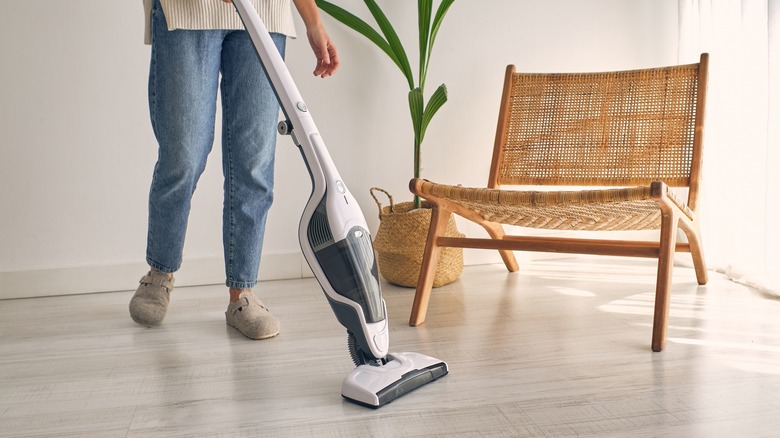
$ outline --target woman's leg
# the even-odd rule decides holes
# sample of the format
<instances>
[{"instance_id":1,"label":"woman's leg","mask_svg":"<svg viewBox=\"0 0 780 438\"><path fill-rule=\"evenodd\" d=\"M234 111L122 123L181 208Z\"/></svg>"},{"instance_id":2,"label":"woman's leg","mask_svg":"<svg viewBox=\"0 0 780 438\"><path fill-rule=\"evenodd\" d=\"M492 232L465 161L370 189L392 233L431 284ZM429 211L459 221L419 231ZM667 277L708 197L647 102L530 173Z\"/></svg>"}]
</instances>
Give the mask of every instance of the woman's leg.
<instances>
[{"instance_id":1,"label":"woman's leg","mask_svg":"<svg viewBox=\"0 0 780 438\"><path fill-rule=\"evenodd\" d=\"M256 285L267 215L273 200L274 164L276 137L276 127L279 117L279 105L275 94L264 73L248 35L246 31L233 31L226 36L222 52L222 80L221 84L223 115L223 168L224 178L223 238L226 272L226 285L235 291L249 290ZM285 36L277 34L271 34L280 52L284 56Z\"/></svg>"},{"instance_id":2,"label":"woman's leg","mask_svg":"<svg viewBox=\"0 0 780 438\"><path fill-rule=\"evenodd\" d=\"M130 316L140 324L150 326L160 325L166 313L173 284L172 273L180 267L191 198L198 180L204 169L213 140L221 45L225 31L195 31L181 30L169 31L159 1L154 1L152 16L152 49L149 82L149 101L152 126L158 142L158 159L155 166L150 191L147 248L147 261L152 270L140 280L140 285L130 303Z\"/></svg>"},{"instance_id":3,"label":"woman's leg","mask_svg":"<svg viewBox=\"0 0 780 438\"><path fill-rule=\"evenodd\" d=\"M152 50L149 86L149 98L152 126L159 145L158 156L150 191L147 251L147 261L152 268L162 272L174 272L180 267L185 234L192 196L199 178L205 167L207 156L213 143L221 44L225 32L217 31L168 30L162 10L156 1L153 11Z\"/></svg>"},{"instance_id":4,"label":"woman's leg","mask_svg":"<svg viewBox=\"0 0 780 438\"><path fill-rule=\"evenodd\" d=\"M226 313L227 323L249 338L262 339L274 336L279 333L279 322L249 289L256 285L267 215L273 200L274 158L279 107L275 94L264 73L248 35L246 31L233 31L225 37L222 54L223 156L224 189L223 230L226 276L226 285L230 288L231 302ZM285 37L278 34L271 34L279 51L284 57Z\"/></svg>"}]
</instances>

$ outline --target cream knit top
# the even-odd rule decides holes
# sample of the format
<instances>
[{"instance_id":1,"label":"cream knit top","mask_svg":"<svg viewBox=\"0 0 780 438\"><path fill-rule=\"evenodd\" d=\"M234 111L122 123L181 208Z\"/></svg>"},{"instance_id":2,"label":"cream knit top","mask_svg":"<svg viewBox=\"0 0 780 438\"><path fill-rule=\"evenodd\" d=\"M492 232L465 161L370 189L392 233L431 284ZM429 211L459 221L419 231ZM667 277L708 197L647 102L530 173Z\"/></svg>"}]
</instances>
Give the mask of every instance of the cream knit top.
<instances>
[{"instance_id":1,"label":"cream knit top","mask_svg":"<svg viewBox=\"0 0 780 438\"><path fill-rule=\"evenodd\" d=\"M168 30L181 29L244 29L241 21L232 4L226 3L221 0L160 0L168 26ZM291 7L290 0L250 0L258 12L269 31L283 34L292 37L296 37ZM151 44L151 13L153 0L143 0L146 26L144 44Z\"/></svg>"}]
</instances>

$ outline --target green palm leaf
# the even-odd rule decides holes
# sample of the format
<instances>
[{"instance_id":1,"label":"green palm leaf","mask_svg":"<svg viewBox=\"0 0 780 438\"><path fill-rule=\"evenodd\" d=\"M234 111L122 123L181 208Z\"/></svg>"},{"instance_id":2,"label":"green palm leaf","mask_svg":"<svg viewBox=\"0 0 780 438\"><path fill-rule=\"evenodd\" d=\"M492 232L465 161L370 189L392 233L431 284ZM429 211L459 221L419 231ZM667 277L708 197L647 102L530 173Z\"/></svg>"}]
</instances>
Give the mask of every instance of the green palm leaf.
<instances>
[{"instance_id":1,"label":"green palm leaf","mask_svg":"<svg viewBox=\"0 0 780 438\"><path fill-rule=\"evenodd\" d=\"M433 3L433 0L418 0L418 23L419 45L419 86L423 91L424 89L426 74L426 64L429 34L431 27L431 19Z\"/></svg>"},{"instance_id":2,"label":"green palm leaf","mask_svg":"<svg viewBox=\"0 0 780 438\"><path fill-rule=\"evenodd\" d=\"M415 137L415 143L420 144L422 139L421 136L421 129L423 121L424 111L424 98L421 89L418 87L410 91L408 95L410 110Z\"/></svg>"},{"instance_id":3,"label":"green palm leaf","mask_svg":"<svg viewBox=\"0 0 780 438\"><path fill-rule=\"evenodd\" d=\"M389 45L395 54L401 69L408 82L410 89L414 89L414 80L410 65L404 48L398 36L393 27L381 9L374 0L364 0L364 1L383 33Z\"/></svg>"},{"instance_id":4,"label":"green palm leaf","mask_svg":"<svg viewBox=\"0 0 780 438\"><path fill-rule=\"evenodd\" d=\"M425 70L427 75L428 65L430 61L430 58L435 39L437 35L444 17L448 11L450 7L454 2L454 0L443 0L440 4L435 16L433 20L433 24L431 29L429 38L428 45L427 55L425 63Z\"/></svg>"},{"instance_id":5,"label":"green palm leaf","mask_svg":"<svg viewBox=\"0 0 780 438\"><path fill-rule=\"evenodd\" d=\"M358 17L340 7L325 0L316 0L317 6L337 20L366 37L388 55L389 57L399 68L406 75L403 64L398 58L395 52L388 42L372 27L367 23ZM406 63L408 69L408 60Z\"/></svg>"},{"instance_id":6,"label":"green palm leaf","mask_svg":"<svg viewBox=\"0 0 780 438\"><path fill-rule=\"evenodd\" d=\"M441 84L431 96L424 110L421 121L419 140L421 144L428 126L428 125L436 113L443 105L447 100L447 90L445 84Z\"/></svg>"}]
</instances>

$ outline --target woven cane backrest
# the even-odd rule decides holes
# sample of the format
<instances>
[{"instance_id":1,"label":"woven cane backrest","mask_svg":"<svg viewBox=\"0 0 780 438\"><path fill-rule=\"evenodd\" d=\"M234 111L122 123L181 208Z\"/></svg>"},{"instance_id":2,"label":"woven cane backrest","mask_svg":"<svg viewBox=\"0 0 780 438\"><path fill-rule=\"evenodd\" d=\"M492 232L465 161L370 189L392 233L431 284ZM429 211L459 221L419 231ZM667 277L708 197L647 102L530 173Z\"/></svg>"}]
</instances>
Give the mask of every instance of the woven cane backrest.
<instances>
[{"instance_id":1,"label":"woven cane backrest","mask_svg":"<svg viewBox=\"0 0 780 438\"><path fill-rule=\"evenodd\" d=\"M491 179L495 185L629 186L648 184L653 181L662 181L671 186L689 186L691 181L691 166L701 156L694 151L701 141L696 136L699 63L672 67L618 72L565 74L518 74L508 70L494 154Z\"/></svg>"}]
</instances>

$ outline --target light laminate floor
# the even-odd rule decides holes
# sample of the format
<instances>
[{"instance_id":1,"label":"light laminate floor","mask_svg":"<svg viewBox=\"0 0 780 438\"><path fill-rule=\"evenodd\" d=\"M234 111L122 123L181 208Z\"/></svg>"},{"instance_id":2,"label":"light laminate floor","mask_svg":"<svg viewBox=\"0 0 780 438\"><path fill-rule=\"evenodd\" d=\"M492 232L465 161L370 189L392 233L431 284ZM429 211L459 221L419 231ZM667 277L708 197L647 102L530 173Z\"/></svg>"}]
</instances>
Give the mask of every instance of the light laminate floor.
<instances>
[{"instance_id":1,"label":"light laminate floor","mask_svg":"<svg viewBox=\"0 0 780 438\"><path fill-rule=\"evenodd\" d=\"M599 257L579 257L526 264L519 273L508 274L502 265L468 266L459 281L434 291L426 324L415 329L407 325L413 290L383 285L390 314L392 351L419 351L449 361L451 374L378 410L371 410L341 400L341 380L353 368L346 350L346 337L313 279L261 283L261 296L282 321L282 334L267 341L249 341L225 325L226 292L219 286L177 288L164 326L152 330L135 325L126 313L130 292L0 301L0 437L46 436L153 437L196 436L343 437L392 436L477 436L752 437L780 435L780 303L713 274L709 286L697 287L692 270L676 267L668 345L663 353L652 353L649 348L655 271L653 261Z\"/></svg>"}]
</instances>

